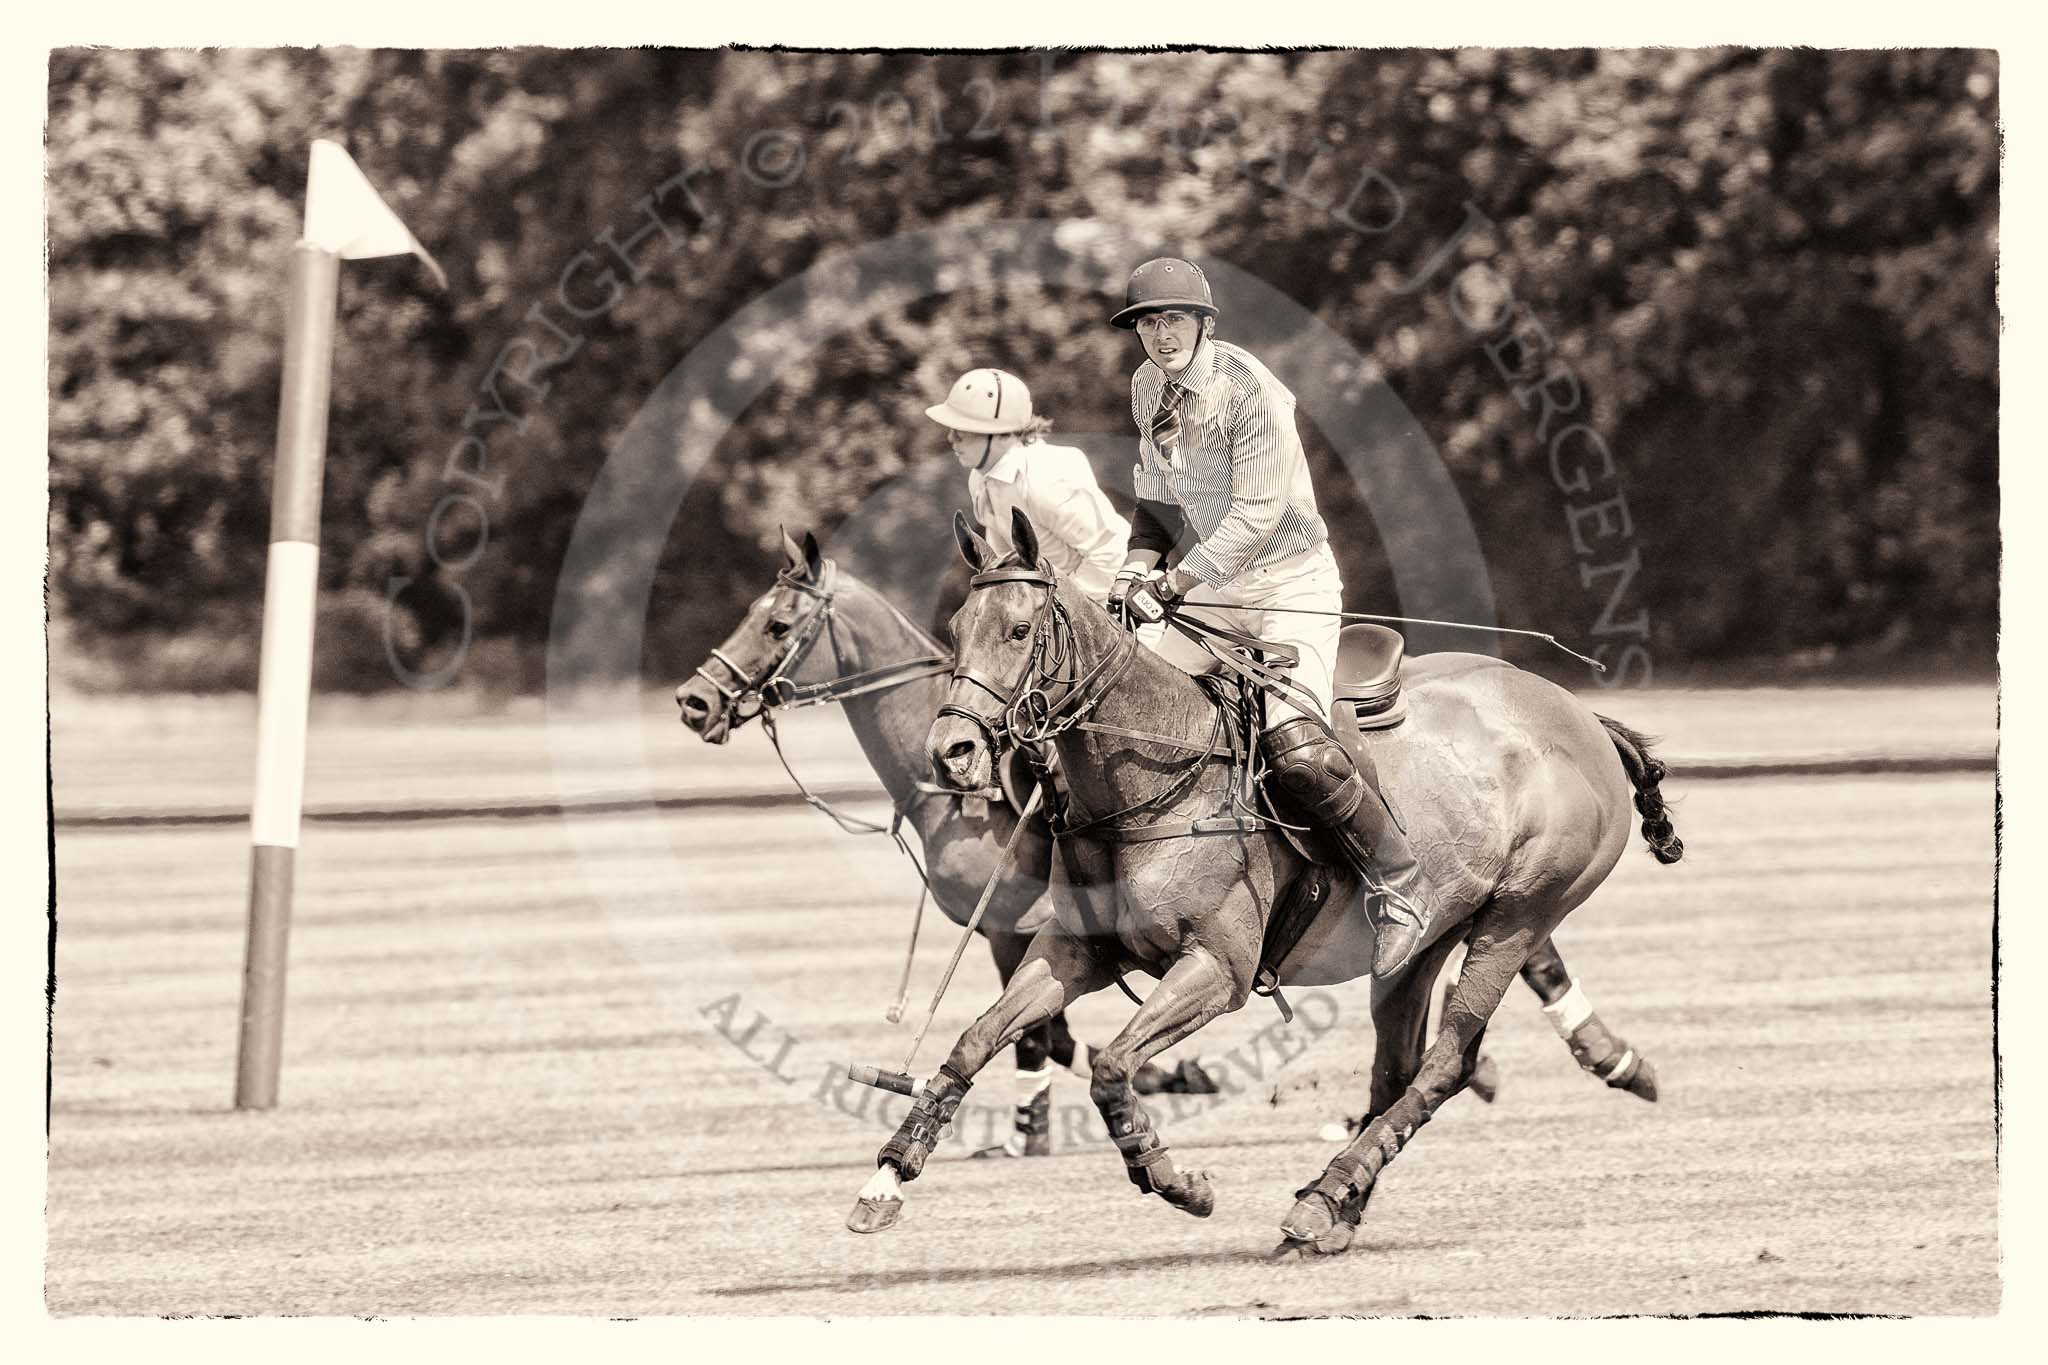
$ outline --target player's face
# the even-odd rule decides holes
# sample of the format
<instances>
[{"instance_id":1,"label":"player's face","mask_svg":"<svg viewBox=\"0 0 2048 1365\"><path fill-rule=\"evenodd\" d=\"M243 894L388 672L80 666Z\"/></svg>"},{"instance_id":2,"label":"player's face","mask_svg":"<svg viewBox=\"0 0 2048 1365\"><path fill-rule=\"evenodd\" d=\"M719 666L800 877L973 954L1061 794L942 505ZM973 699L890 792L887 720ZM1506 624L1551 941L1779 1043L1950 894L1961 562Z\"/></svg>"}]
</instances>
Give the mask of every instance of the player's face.
<instances>
[{"instance_id":1,"label":"player's face","mask_svg":"<svg viewBox=\"0 0 2048 1365\"><path fill-rule=\"evenodd\" d=\"M998 459L1016 442L1016 435L1007 433L990 436L948 428L948 442L954 457L964 470L972 471Z\"/></svg>"},{"instance_id":2,"label":"player's face","mask_svg":"<svg viewBox=\"0 0 2048 1365\"><path fill-rule=\"evenodd\" d=\"M1188 364L1202 337L1202 315L1177 309L1140 316L1135 322L1148 357L1167 374L1176 374Z\"/></svg>"}]
</instances>

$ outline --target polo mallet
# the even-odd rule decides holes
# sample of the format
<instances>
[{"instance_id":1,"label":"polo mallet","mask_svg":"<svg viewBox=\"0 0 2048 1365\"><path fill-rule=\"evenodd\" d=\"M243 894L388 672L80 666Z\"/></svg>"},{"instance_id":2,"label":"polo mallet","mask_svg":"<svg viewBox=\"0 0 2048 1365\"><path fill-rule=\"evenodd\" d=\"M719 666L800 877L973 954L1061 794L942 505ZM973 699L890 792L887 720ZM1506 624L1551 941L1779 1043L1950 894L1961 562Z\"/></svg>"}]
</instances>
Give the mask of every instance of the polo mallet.
<instances>
[{"instance_id":1,"label":"polo mallet","mask_svg":"<svg viewBox=\"0 0 2048 1365\"><path fill-rule=\"evenodd\" d=\"M911 936L897 996L886 1012L887 1023L895 1024L901 1020L903 1009L907 1001L907 995L924 905L929 896L928 884L921 892L914 916Z\"/></svg>"},{"instance_id":2,"label":"polo mallet","mask_svg":"<svg viewBox=\"0 0 2048 1365\"><path fill-rule=\"evenodd\" d=\"M886 1072L871 1066L850 1064L846 1074L851 1081L914 1097L923 1091L923 1083L912 1079L910 1068L924 1037L935 1018L937 1010L969 943L974 936L1018 842L1042 798L1042 786L1035 785L1002 853L990 876L933 997L925 1019L913 1039L899 1072Z\"/></svg>"}]
</instances>

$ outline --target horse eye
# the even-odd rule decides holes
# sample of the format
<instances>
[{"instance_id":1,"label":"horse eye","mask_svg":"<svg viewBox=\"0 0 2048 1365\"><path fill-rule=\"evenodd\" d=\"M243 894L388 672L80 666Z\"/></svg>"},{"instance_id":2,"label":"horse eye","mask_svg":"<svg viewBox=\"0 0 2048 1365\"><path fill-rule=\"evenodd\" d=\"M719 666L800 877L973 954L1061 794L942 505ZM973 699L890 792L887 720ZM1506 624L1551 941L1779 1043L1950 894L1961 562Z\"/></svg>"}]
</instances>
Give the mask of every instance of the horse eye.
<instances>
[{"instance_id":1,"label":"horse eye","mask_svg":"<svg viewBox=\"0 0 2048 1365\"><path fill-rule=\"evenodd\" d=\"M1009 635L1012 640L1023 640L1031 634L1031 626L1029 622L1018 622L1011 629Z\"/></svg>"},{"instance_id":2,"label":"horse eye","mask_svg":"<svg viewBox=\"0 0 2048 1365\"><path fill-rule=\"evenodd\" d=\"M779 640L787 636L791 628L790 622L781 620L773 620L769 626L769 634L771 638Z\"/></svg>"}]
</instances>

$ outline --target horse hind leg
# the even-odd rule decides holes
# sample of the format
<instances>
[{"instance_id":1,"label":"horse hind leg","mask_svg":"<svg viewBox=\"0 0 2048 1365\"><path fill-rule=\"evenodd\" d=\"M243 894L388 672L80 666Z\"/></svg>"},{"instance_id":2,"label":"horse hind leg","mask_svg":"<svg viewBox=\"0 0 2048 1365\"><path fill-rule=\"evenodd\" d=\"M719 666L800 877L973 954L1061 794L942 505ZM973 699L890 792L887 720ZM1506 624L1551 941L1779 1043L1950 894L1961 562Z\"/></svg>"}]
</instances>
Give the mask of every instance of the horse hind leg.
<instances>
[{"instance_id":1,"label":"horse hind leg","mask_svg":"<svg viewBox=\"0 0 2048 1365\"><path fill-rule=\"evenodd\" d=\"M1249 994L1250 974L1235 974L1208 949L1198 946L1183 951L1124 1029L1097 1055L1090 1084L1091 1096L1123 1158L1129 1178L1141 1193L1157 1194L1173 1206L1198 1217L1207 1217L1214 1209L1214 1193L1206 1172L1178 1172L1144 1108L1137 1101L1133 1078L1151 1056L1189 1036L1215 1018L1242 1005Z\"/></svg>"},{"instance_id":2,"label":"horse hind leg","mask_svg":"<svg viewBox=\"0 0 2048 1365\"><path fill-rule=\"evenodd\" d=\"M1475 1060L1465 1088L1483 1103L1492 1104L1497 1098L1500 1086L1498 1069L1493 1059L1482 1047ZM1440 973L1439 986L1431 1016L1430 1034L1433 1035L1456 982L1458 966L1462 964L1463 956L1461 952L1454 955L1454 963L1446 962L1447 969Z\"/></svg>"},{"instance_id":3,"label":"horse hind leg","mask_svg":"<svg viewBox=\"0 0 2048 1365\"><path fill-rule=\"evenodd\" d=\"M1539 932L1534 926L1512 927L1497 936L1488 923L1499 919L1502 907L1495 901L1483 912L1436 1036L1396 1098L1390 1098L1393 1086L1400 1083L1400 1067L1387 1065L1388 1053L1375 1060L1374 1116L1316 1180L1298 1192L1296 1204L1282 1224L1283 1240L1275 1254L1343 1251L1349 1244L1380 1173L1445 1102L1470 1081L1486 1026ZM1395 994L1375 1001L1375 1029L1384 1013L1403 1024L1418 1005ZM1425 984L1412 992L1427 997L1435 968L1411 975Z\"/></svg>"},{"instance_id":4,"label":"horse hind leg","mask_svg":"<svg viewBox=\"0 0 2048 1365\"><path fill-rule=\"evenodd\" d=\"M1450 935L1426 947L1404 975L1375 989L1373 1012L1375 1050L1368 1104L1361 1116L1328 1126L1318 1135L1328 1141L1350 1142L1366 1131L1375 1118L1399 1101L1419 1069L1433 1025L1441 1012L1436 982L1463 939ZM1287 1239L1275 1251L1282 1258L1309 1252L1332 1254L1346 1249L1364 1213L1365 1195L1338 1208L1331 1226L1312 1237ZM1306 1196L1312 1186L1297 1192L1297 1199ZM1441 996L1447 1001L1451 978Z\"/></svg>"},{"instance_id":5,"label":"horse hind leg","mask_svg":"<svg viewBox=\"0 0 2048 1365\"><path fill-rule=\"evenodd\" d=\"M1520 970L1521 978L1537 993L1546 1016L1584 1071L1613 1088L1623 1090L1654 1103L1659 1097L1656 1073L1650 1061L1609 1029L1596 1014L1578 982L1571 977L1552 940L1546 936Z\"/></svg>"}]
</instances>

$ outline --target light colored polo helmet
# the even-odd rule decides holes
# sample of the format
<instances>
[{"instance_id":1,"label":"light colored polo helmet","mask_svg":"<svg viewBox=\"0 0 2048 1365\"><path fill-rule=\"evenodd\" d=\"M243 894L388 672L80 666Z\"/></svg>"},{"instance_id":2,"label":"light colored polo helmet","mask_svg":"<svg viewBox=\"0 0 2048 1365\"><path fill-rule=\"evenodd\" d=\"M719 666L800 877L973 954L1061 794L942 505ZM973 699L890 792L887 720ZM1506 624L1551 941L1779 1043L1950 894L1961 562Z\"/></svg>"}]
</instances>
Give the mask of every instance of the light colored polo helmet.
<instances>
[{"instance_id":1,"label":"light colored polo helmet","mask_svg":"<svg viewBox=\"0 0 2048 1365\"><path fill-rule=\"evenodd\" d=\"M983 368L969 371L956 382L945 402L926 408L927 415L940 424L954 429L977 434L1021 433L1030 425L1033 415L1032 400L1027 387L1018 377L997 369Z\"/></svg>"}]
</instances>

